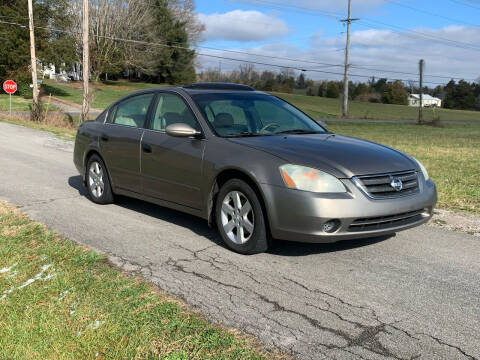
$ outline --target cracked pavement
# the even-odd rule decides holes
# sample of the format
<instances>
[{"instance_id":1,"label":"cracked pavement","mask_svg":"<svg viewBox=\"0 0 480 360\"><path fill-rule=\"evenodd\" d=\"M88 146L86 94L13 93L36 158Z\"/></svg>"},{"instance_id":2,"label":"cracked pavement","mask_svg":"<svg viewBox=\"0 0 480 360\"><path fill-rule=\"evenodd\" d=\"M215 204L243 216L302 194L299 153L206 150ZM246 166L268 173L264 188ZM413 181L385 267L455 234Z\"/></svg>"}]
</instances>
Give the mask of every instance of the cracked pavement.
<instances>
[{"instance_id":1,"label":"cracked pavement","mask_svg":"<svg viewBox=\"0 0 480 360\"><path fill-rule=\"evenodd\" d=\"M101 206L91 203L86 197L72 160L72 143L57 139L50 134L0 122L0 198L18 206L34 220L41 221L64 236L106 254L112 262L129 272L138 274L167 292L179 297L202 312L211 320L249 333L268 346L275 346L299 359L480 359L480 243L478 237L427 226L406 231L391 237L351 241L334 244L301 244L281 242L269 253L250 256L237 255L223 247L215 231L209 228L204 220L147 203L122 197L113 205Z\"/></svg>"}]
</instances>

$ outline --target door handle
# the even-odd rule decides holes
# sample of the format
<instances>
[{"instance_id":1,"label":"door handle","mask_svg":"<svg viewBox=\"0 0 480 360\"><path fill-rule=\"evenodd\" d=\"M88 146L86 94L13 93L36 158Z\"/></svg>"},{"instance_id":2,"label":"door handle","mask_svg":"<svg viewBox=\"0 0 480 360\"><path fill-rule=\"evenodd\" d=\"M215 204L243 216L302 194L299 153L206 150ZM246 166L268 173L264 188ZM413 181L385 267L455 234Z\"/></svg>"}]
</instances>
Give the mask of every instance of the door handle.
<instances>
[{"instance_id":1,"label":"door handle","mask_svg":"<svg viewBox=\"0 0 480 360\"><path fill-rule=\"evenodd\" d=\"M148 153L152 153L152 147L150 145L146 144L142 144L142 148L143 152Z\"/></svg>"},{"instance_id":2,"label":"door handle","mask_svg":"<svg viewBox=\"0 0 480 360\"><path fill-rule=\"evenodd\" d=\"M100 138L101 138L101 140L106 142L110 139L109 138L106 134L102 134Z\"/></svg>"}]
</instances>

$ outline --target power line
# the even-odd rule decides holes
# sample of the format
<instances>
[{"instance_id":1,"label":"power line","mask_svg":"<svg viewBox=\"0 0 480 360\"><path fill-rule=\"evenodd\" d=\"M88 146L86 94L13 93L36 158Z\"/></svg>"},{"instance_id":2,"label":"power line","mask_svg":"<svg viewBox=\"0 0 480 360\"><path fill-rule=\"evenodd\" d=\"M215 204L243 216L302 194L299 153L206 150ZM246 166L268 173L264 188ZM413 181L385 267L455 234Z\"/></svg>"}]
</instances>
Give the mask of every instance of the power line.
<instances>
[{"instance_id":1,"label":"power line","mask_svg":"<svg viewBox=\"0 0 480 360\"><path fill-rule=\"evenodd\" d=\"M389 70L374 68L368 68L369 65L351 65L353 68L369 70L387 73L391 73L405 75L419 75L412 73L399 71ZM425 77L430 77L434 78L447 79L462 80L475 81L475 79L468 79L464 77L454 77L450 76L434 75L430 75L424 74Z\"/></svg>"},{"instance_id":2,"label":"power line","mask_svg":"<svg viewBox=\"0 0 480 360\"><path fill-rule=\"evenodd\" d=\"M469 7L475 9L480 10L480 7L478 7L472 4L467 3L467 2L456 0L449 0L455 3Z\"/></svg>"},{"instance_id":3,"label":"power line","mask_svg":"<svg viewBox=\"0 0 480 360\"><path fill-rule=\"evenodd\" d=\"M480 47L475 46L474 44L457 41L430 34L423 33L418 31L414 30L407 29L396 25L386 23L381 21L371 19L362 20L362 22L372 23L376 23L389 28L394 29L398 29L402 31L411 34L420 36L425 38L434 40L439 41L448 46L451 46L459 48L468 49L478 51L480 51Z\"/></svg>"},{"instance_id":4,"label":"power line","mask_svg":"<svg viewBox=\"0 0 480 360\"><path fill-rule=\"evenodd\" d=\"M203 49L232 53L245 55L273 59L305 63L306 64L310 64L323 65L327 67L344 67L344 64L335 64L315 61L303 59L283 57L279 56L265 55L242 51L226 49L223 49L212 47L196 45L195 47ZM417 76L417 73L402 72L375 68L377 69L372 68L371 70L387 73L406 75L412 75ZM462 79L468 80L462 77L455 77L435 75L425 75L425 76L434 78L453 79ZM362 70L362 66L356 65L350 65L354 67ZM271 3L266 1L262 1L265 3ZM471 81L475 81L472 79L467 79ZM38 26L37 26L37 28L43 28ZM52 29L50 28L44 28L47 29ZM261 0L256 0L261 2ZM21 24L18 25L22 26Z\"/></svg>"},{"instance_id":5,"label":"power line","mask_svg":"<svg viewBox=\"0 0 480 360\"><path fill-rule=\"evenodd\" d=\"M328 71L312 68L308 69L303 67L282 65L250 60L240 59L196 52L197 55L214 58L244 63L248 63L270 67L283 68L301 71L304 72L309 72L336 75L342 76L343 74L338 72ZM162 43L157 43L139 40L119 38L110 36L92 35L95 37L115 41L134 43L144 45L149 45L187 50L192 50L191 48L183 46L166 44ZM50 27L42 27L38 26L37 28L73 35L77 35L80 34L71 31L63 30ZM24 25L16 23L0 21L0 24L25 27ZM350 74L351 77L372 78L372 75ZM389 80L397 80L405 82L411 81L407 79L387 78ZM425 82L427 83L437 85L444 85L444 83L430 82Z\"/></svg>"},{"instance_id":6,"label":"power line","mask_svg":"<svg viewBox=\"0 0 480 360\"><path fill-rule=\"evenodd\" d=\"M478 47L473 44L449 39L438 36L404 28L396 25L390 24L369 18L363 18L365 19L358 22L361 23L367 24L369 28L372 28L371 23L376 23L394 30L395 32L407 35L405 32L411 35L416 35L417 38L420 37L441 42L446 45L449 46L480 51L480 47ZM311 15L315 14L339 20L341 19L342 15L336 13L317 10L305 7L281 4L269 1L261 0L250 0L253 2L263 4L275 8L297 10Z\"/></svg>"},{"instance_id":7,"label":"power line","mask_svg":"<svg viewBox=\"0 0 480 360\"><path fill-rule=\"evenodd\" d=\"M465 20L456 19L446 16L439 14L434 13L426 10L421 9L405 4L398 2L394 0L384 0L385 2L393 4L397 6L403 7L414 11L426 14L432 16L441 18L458 23L462 23L468 25L476 27L480 27L480 25L464 21Z\"/></svg>"}]
</instances>

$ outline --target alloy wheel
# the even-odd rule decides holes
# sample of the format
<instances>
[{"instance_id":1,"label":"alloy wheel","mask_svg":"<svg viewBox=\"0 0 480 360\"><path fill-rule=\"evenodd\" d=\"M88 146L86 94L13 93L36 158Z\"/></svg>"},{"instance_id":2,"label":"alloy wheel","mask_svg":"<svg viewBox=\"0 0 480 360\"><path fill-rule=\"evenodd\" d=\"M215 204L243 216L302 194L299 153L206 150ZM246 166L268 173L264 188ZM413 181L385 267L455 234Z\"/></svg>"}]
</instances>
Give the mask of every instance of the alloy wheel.
<instances>
[{"instance_id":1,"label":"alloy wheel","mask_svg":"<svg viewBox=\"0 0 480 360\"><path fill-rule=\"evenodd\" d=\"M103 195L105 190L104 177L104 172L102 167L100 163L96 161L93 161L90 166L89 171L88 179L88 183L90 191L95 198L99 198Z\"/></svg>"},{"instance_id":2,"label":"alloy wheel","mask_svg":"<svg viewBox=\"0 0 480 360\"><path fill-rule=\"evenodd\" d=\"M237 244L244 244L250 239L254 231L254 216L253 209L249 200L241 191L230 191L225 197L222 203L221 214L221 219L223 228L228 238L233 242Z\"/></svg>"}]
</instances>

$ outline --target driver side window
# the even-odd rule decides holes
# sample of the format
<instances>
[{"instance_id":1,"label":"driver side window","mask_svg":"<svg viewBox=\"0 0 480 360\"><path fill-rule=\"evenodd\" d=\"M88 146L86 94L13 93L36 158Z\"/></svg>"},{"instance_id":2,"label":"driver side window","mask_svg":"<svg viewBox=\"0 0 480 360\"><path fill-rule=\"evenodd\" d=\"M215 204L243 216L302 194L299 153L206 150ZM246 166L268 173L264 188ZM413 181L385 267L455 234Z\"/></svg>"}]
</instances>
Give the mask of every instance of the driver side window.
<instances>
[{"instance_id":1,"label":"driver side window","mask_svg":"<svg viewBox=\"0 0 480 360\"><path fill-rule=\"evenodd\" d=\"M166 93L160 93L158 96L156 106L155 104L153 119L151 128L154 130L165 131L166 127L172 124L179 123L184 123L189 125L196 130L201 130L191 110L184 101L184 100L177 95Z\"/></svg>"}]
</instances>

